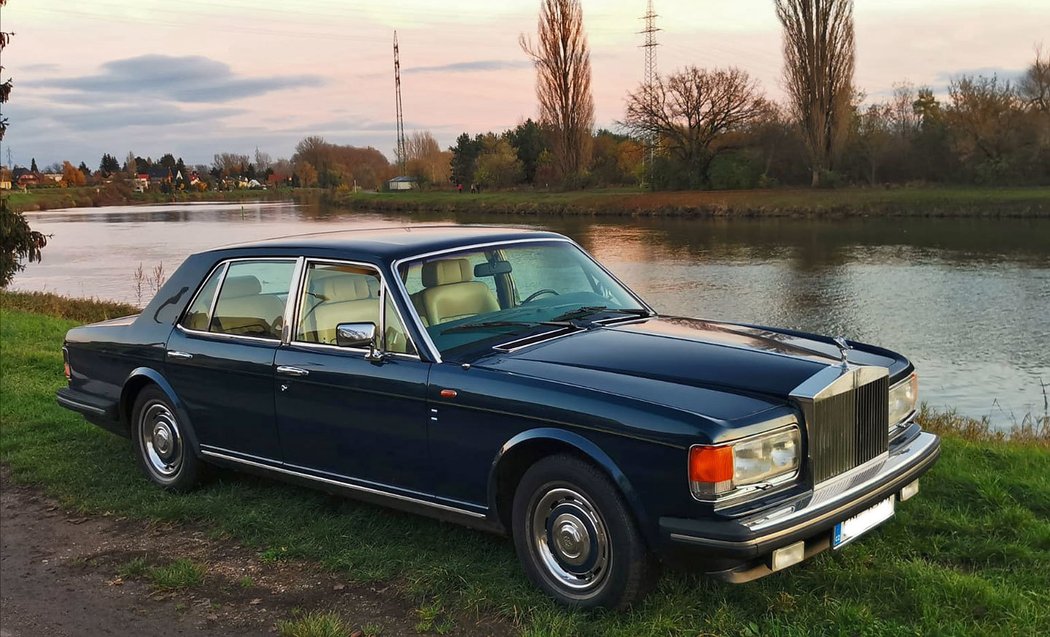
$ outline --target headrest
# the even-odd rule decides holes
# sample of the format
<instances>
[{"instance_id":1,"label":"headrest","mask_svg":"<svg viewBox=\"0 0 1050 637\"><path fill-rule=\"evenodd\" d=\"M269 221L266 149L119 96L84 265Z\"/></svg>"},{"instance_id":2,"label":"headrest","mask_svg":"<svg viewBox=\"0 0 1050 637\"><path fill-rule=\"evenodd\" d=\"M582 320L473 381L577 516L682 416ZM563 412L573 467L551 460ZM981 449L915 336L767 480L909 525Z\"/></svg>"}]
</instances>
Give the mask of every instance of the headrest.
<instances>
[{"instance_id":1,"label":"headrest","mask_svg":"<svg viewBox=\"0 0 1050 637\"><path fill-rule=\"evenodd\" d=\"M323 294L327 301L351 301L365 299L371 297L368 281L371 277L355 275L344 275L327 277L323 282Z\"/></svg>"},{"instance_id":2,"label":"headrest","mask_svg":"<svg viewBox=\"0 0 1050 637\"><path fill-rule=\"evenodd\" d=\"M424 263L422 267L422 280L423 286L428 288L448 284L471 281L473 277L473 271L468 260L464 257L454 259L443 259Z\"/></svg>"},{"instance_id":3,"label":"headrest","mask_svg":"<svg viewBox=\"0 0 1050 637\"><path fill-rule=\"evenodd\" d=\"M261 294L261 285L258 279L252 275L243 275L239 276L227 277L222 287L222 295L226 297L241 297Z\"/></svg>"}]
</instances>

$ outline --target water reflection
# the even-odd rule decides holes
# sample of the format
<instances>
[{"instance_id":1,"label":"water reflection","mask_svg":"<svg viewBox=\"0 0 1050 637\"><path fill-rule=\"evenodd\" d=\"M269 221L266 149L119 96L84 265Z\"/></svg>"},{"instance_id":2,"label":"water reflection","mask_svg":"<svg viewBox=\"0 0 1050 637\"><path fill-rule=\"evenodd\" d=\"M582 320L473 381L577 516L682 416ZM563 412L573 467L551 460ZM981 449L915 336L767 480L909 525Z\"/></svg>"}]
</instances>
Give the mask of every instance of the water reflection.
<instances>
[{"instance_id":1,"label":"water reflection","mask_svg":"<svg viewBox=\"0 0 1050 637\"><path fill-rule=\"evenodd\" d=\"M170 273L190 252L225 244L275 236L340 229L440 222L518 224L544 227L572 236L663 313L777 326L846 336L901 350L912 357L920 371L923 398L938 407L952 406L969 415L990 416L1005 427L1029 413L1044 414L1042 383L1050 380L1050 220L947 219L755 220L624 219L421 215L396 217L331 210L317 204L298 205L284 202L232 203L210 203L57 211L32 215L33 227L54 235L40 263L16 277L13 287L135 301L132 273L140 262L146 270L161 262Z\"/></svg>"}]
</instances>

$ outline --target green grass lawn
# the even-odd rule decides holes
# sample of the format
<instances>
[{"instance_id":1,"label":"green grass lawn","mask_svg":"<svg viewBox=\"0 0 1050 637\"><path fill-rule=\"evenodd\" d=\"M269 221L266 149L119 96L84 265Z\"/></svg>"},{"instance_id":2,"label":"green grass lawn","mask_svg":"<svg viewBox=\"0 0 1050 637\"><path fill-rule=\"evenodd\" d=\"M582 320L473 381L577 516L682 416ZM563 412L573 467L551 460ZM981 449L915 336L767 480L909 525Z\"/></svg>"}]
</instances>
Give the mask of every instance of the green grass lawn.
<instances>
[{"instance_id":1,"label":"green grass lawn","mask_svg":"<svg viewBox=\"0 0 1050 637\"><path fill-rule=\"evenodd\" d=\"M8 200L12 210L20 212L30 212L68 208L179 202L206 201L234 201L290 198L290 190L243 190L198 192L193 190L167 194L156 190L139 193L132 192L127 186L102 185L63 188L59 187L31 189L26 192L16 190L2 194Z\"/></svg>"},{"instance_id":2,"label":"green grass lawn","mask_svg":"<svg viewBox=\"0 0 1050 637\"><path fill-rule=\"evenodd\" d=\"M136 468L129 442L92 426L54 403L54 391L64 384L60 347L64 333L76 321L27 311L16 295L2 294L0 313L0 458L17 480L38 485L67 505L88 513L111 512L135 517L198 524L216 536L256 548L262 560L313 559L353 580L389 582L439 625L444 614L476 613L510 618L528 635L951 635L1044 635L1050 623L1050 451L1044 438L1028 442L983 442L947 435L941 461L923 481L919 496L900 505L896 517L877 531L843 549L750 584L729 585L689 573L667 572L655 594L626 614L568 612L548 601L524 580L509 540L280 483L224 472L205 487L187 495L169 495L150 485ZM122 310L98 305L64 314L93 321Z\"/></svg>"},{"instance_id":3,"label":"green grass lawn","mask_svg":"<svg viewBox=\"0 0 1050 637\"><path fill-rule=\"evenodd\" d=\"M918 216L1005 216L1050 217L1050 188L1031 187L999 188L960 186L951 187L840 188L836 189L783 188L758 190L645 192L634 189L602 189L564 192L540 190L496 191L475 194L444 191L345 194L327 197L334 205L365 210L424 212L482 212L514 214L658 215L675 216L778 216L865 215Z\"/></svg>"}]
</instances>

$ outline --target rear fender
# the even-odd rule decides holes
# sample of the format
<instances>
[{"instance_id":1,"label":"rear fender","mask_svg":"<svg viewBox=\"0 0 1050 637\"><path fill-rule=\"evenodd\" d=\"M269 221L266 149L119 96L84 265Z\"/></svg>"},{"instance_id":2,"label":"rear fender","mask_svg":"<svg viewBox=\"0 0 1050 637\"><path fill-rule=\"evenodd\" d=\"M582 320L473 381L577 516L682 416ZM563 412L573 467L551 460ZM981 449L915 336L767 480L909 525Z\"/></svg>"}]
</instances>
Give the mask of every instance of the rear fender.
<instances>
[{"instance_id":1,"label":"rear fender","mask_svg":"<svg viewBox=\"0 0 1050 637\"><path fill-rule=\"evenodd\" d=\"M161 373L151 367L140 367L133 370L128 376L123 385L119 406L121 420L128 424L128 430L131 434L132 421L132 410L134 406L134 397L145 384L154 384L164 393L176 412L176 416L195 455L200 456L200 447L188 413L184 405L170 384Z\"/></svg>"}]
</instances>

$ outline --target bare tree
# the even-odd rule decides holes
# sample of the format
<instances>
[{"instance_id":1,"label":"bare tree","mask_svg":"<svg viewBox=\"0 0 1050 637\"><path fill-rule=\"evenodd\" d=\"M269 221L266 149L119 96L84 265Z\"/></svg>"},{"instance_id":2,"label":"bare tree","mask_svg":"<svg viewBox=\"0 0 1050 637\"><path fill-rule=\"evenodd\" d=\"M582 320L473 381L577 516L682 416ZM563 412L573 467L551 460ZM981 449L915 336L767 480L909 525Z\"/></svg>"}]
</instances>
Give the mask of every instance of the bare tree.
<instances>
[{"instance_id":1,"label":"bare tree","mask_svg":"<svg viewBox=\"0 0 1050 637\"><path fill-rule=\"evenodd\" d=\"M538 40L535 47L525 35L520 36L519 43L523 50L532 60L537 72L537 94L540 104L540 119L553 133L552 146L556 167L562 178L568 180L575 178L587 169L594 123L594 104L591 89L591 69L587 39L583 26L582 8L579 0L543 0L538 21Z\"/></svg>"},{"instance_id":2,"label":"bare tree","mask_svg":"<svg viewBox=\"0 0 1050 637\"><path fill-rule=\"evenodd\" d=\"M1050 55L1044 58L1042 54L1042 45L1035 48L1036 58L1019 82L1018 89L1021 96L1030 108L1045 114L1050 114Z\"/></svg>"},{"instance_id":3,"label":"bare tree","mask_svg":"<svg viewBox=\"0 0 1050 637\"><path fill-rule=\"evenodd\" d=\"M247 168L250 162L248 155L225 152L214 155L213 163L213 167L222 173L222 177L240 177Z\"/></svg>"},{"instance_id":4,"label":"bare tree","mask_svg":"<svg viewBox=\"0 0 1050 637\"><path fill-rule=\"evenodd\" d=\"M776 0L776 13L784 29L785 77L791 111L802 127L811 159L812 185L819 186L821 172L832 168L834 160L848 133L850 123L855 51L852 0Z\"/></svg>"},{"instance_id":5,"label":"bare tree","mask_svg":"<svg viewBox=\"0 0 1050 637\"><path fill-rule=\"evenodd\" d=\"M11 78L4 80L0 77L0 104L6 103L9 99L13 84ZM0 31L0 53L6 47L10 39L15 33ZM7 119L0 111L0 139L2 141L7 128ZM6 4L6 0L0 0L0 7ZM0 64L0 76L4 67Z\"/></svg>"},{"instance_id":6,"label":"bare tree","mask_svg":"<svg viewBox=\"0 0 1050 637\"><path fill-rule=\"evenodd\" d=\"M707 185L710 163L720 153L740 146L743 140L741 133L767 113L768 104L761 95L756 82L746 72L736 68L709 70L690 67L664 78L660 78L652 85L642 85L637 92L628 94L624 126L638 137L655 135L660 146L687 165L690 171L692 185Z\"/></svg>"},{"instance_id":7,"label":"bare tree","mask_svg":"<svg viewBox=\"0 0 1050 637\"><path fill-rule=\"evenodd\" d=\"M448 182L451 169L451 153L447 151L442 151L437 141L429 131L415 131L405 141L407 173L428 184L443 184Z\"/></svg>"},{"instance_id":8,"label":"bare tree","mask_svg":"<svg viewBox=\"0 0 1050 637\"><path fill-rule=\"evenodd\" d=\"M1022 143L1022 133L1018 124L1021 115L1020 98L1008 81L1001 81L995 75L991 77L981 76L963 76L953 80L948 86L949 102L946 111L947 121L953 133L955 151L963 161L999 162Z\"/></svg>"},{"instance_id":9,"label":"bare tree","mask_svg":"<svg viewBox=\"0 0 1050 637\"><path fill-rule=\"evenodd\" d=\"M274 164L270 154L260 151L258 147L256 147L254 155L254 162L256 170L260 172L264 172Z\"/></svg>"}]
</instances>

